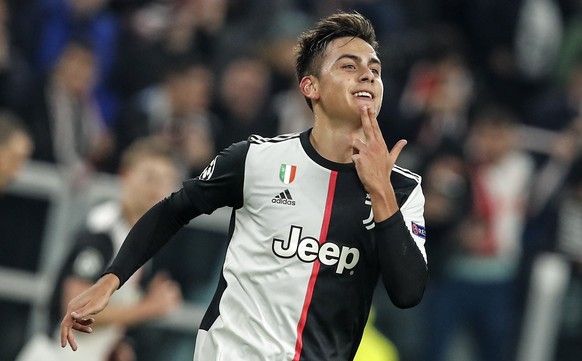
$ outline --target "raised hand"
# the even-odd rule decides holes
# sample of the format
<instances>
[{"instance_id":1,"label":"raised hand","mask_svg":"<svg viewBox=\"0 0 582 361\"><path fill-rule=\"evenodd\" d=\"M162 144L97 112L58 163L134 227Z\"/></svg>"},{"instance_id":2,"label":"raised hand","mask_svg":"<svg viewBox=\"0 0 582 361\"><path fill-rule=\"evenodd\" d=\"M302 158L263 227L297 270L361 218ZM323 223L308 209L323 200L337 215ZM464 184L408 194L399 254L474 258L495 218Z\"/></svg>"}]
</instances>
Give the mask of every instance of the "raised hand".
<instances>
[{"instance_id":1,"label":"raised hand","mask_svg":"<svg viewBox=\"0 0 582 361\"><path fill-rule=\"evenodd\" d=\"M352 159L355 165L360 180L371 197L376 220L384 219L395 213L398 209L394 198L394 193L390 180L390 176L393 167L401 151L408 142L405 140L399 140L389 152L381 132L376 116L376 111L369 107L361 107L361 117L363 132L366 140L356 138L352 139L352 145L354 152Z\"/></svg>"}]
</instances>

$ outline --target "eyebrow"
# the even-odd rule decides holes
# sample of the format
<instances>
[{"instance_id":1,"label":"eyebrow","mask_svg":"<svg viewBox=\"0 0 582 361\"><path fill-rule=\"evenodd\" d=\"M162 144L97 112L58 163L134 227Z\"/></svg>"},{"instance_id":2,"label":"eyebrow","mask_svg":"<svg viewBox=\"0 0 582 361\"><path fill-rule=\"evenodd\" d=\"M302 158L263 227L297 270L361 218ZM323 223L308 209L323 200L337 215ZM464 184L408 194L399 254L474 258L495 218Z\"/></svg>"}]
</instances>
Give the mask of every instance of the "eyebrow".
<instances>
[{"instance_id":1,"label":"eyebrow","mask_svg":"<svg viewBox=\"0 0 582 361\"><path fill-rule=\"evenodd\" d=\"M356 55L350 54L343 54L338 57L335 62L337 62L345 58L351 59L355 61L356 62L361 62L363 61L362 57ZM377 64L381 66L382 65L380 60L376 57L372 57L368 63L369 64Z\"/></svg>"}]
</instances>

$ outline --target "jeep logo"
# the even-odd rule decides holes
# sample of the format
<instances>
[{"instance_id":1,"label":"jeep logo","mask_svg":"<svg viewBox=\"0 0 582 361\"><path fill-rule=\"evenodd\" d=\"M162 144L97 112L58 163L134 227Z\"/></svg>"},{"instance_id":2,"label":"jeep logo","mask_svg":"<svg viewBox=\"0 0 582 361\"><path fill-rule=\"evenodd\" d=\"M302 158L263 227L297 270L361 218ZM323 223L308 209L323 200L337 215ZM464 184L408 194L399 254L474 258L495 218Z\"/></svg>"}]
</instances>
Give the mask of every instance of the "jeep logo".
<instances>
[{"instance_id":1,"label":"jeep logo","mask_svg":"<svg viewBox=\"0 0 582 361\"><path fill-rule=\"evenodd\" d=\"M291 258L296 256L302 261L307 263L314 262L317 258L323 264L329 266L337 265L336 269L336 273L341 274L345 270L351 270L356 266L359 260L360 254L358 249L345 246L339 246L332 242L326 242L320 245L317 239L310 237L305 237L301 238L302 231L302 227L292 226L287 240L274 238L272 246L273 252L278 256L282 258Z\"/></svg>"}]
</instances>

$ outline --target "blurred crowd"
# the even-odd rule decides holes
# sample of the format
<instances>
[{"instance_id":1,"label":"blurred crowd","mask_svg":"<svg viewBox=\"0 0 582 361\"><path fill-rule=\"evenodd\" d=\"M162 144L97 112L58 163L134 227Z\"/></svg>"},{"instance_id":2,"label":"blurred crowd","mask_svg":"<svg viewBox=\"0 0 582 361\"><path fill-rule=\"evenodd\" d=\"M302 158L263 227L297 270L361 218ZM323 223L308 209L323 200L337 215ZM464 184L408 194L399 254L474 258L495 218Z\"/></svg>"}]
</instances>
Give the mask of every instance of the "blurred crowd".
<instances>
[{"instance_id":1,"label":"blurred crowd","mask_svg":"<svg viewBox=\"0 0 582 361\"><path fill-rule=\"evenodd\" d=\"M423 303L412 311L390 310L386 296L377 302L376 327L394 342L402 361L451 361L460 335L470 335L471 360L493 361L516 360L532 268L538 255L548 252L561 255L568 263L570 272L566 300L582 311L582 3L577 0L172 0L0 0L0 110L22 120L33 143L31 158L74 172L80 183L98 173L117 174L124 151L131 143L149 136L168 142L182 177L197 176L219 150L254 133L267 137L310 128L311 114L296 86L293 52L296 36L314 21L338 9L359 11L373 22L379 39L385 94L379 120L389 147L403 137L409 142L398 161L423 176L430 282ZM555 361L578 360L582 343L582 312L571 312L567 317L557 309L554 317L560 320Z\"/></svg>"}]
</instances>

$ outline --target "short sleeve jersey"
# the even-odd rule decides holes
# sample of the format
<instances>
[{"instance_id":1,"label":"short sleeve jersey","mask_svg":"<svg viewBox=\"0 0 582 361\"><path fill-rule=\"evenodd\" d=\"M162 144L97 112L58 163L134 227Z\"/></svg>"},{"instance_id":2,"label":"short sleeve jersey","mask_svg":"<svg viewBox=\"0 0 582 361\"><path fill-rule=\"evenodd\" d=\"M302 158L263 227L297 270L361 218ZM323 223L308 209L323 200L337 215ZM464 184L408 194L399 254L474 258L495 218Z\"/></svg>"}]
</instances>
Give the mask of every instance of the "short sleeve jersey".
<instances>
[{"instance_id":1,"label":"short sleeve jersey","mask_svg":"<svg viewBox=\"0 0 582 361\"><path fill-rule=\"evenodd\" d=\"M218 155L199 177L185 182L184 187L190 199L202 212L207 213L224 206L233 207L227 251L218 288L201 324L197 339L194 360L351 360L354 356L367 319L382 260L378 257L373 229L376 225L373 218L370 198L359 179L353 164L342 164L330 162L319 155L309 141L310 131L267 139L255 136L233 145ZM424 204L419 175L395 166L391 179L405 224L426 263L423 210Z\"/></svg>"}]
</instances>

